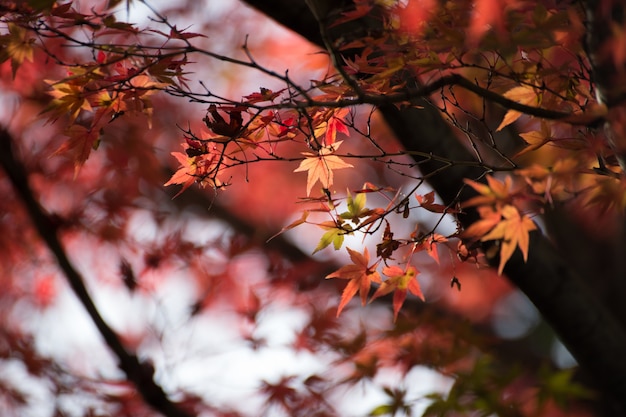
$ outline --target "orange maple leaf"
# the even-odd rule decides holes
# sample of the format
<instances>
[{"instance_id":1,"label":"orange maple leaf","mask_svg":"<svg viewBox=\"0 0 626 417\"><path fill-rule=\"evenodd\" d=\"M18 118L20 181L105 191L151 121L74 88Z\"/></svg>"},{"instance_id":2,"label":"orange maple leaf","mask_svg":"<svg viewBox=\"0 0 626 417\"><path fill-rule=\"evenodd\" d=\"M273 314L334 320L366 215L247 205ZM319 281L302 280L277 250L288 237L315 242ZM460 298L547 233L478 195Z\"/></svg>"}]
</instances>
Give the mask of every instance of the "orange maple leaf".
<instances>
[{"instance_id":1,"label":"orange maple leaf","mask_svg":"<svg viewBox=\"0 0 626 417\"><path fill-rule=\"evenodd\" d=\"M197 181L201 186L205 186L207 183L214 187L218 188L224 185L220 180L216 178L216 173L215 154L205 154L191 157L179 152L172 152L171 155L175 157L181 166L163 186L181 184L182 188L174 197L176 197Z\"/></svg>"},{"instance_id":2,"label":"orange maple leaf","mask_svg":"<svg viewBox=\"0 0 626 417\"><path fill-rule=\"evenodd\" d=\"M550 127L547 122L542 120L541 123L541 131L534 131L518 134L529 145L523 149L515 155L517 157L538 149L553 140L552 131Z\"/></svg>"},{"instance_id":3,"label":"orange maple leaf","mask_svg":"<svg viewBox=\"0 0 626 417\"><path fill-rule=\"evenodd\" d=\"M541 102L541 96L532 85L523 85L521 86L515 87L503 94L504 97L524 105L533 106L538 106ZM501 123L495 131L499 131L510 124L516 121L522 114L521 112L514 110L508 110Z\"/></svg>"},{"instance_id":4,"label":"orange maple leaf","mask_svg":"<svg viewBox=\"0 0 626 417\"><path fill-rule=\"evenodd\" d=\"M506 177L503 182L496 179L489 175L485 178L487 179L487 184L483 184L472 180L465 179L464 182L482 195L471 198L461 204L463 208L468 207L509 202L514 193L511 191L512 185L512 180L510 176Z\"/></svg>"},{"instance_id":5,"label":"orange maple leaf","mask_svg":"<svg viewBox=\"0 0 626 417\"><path fill-rule=\"evenodd\" d=\"M439 264L440 262L438 252L438 244L448 242L448 239L444 236L437 233L432 233L414 244L412 252L426 251L429 256Z\"/></svg>"},{"instance_id":6,"label":"orange maple leaf","mask_svg":"<svg viewBox=\"0 0 626 417\"><path fill-rule=\"evenodd\" d=\"M529 232L537 228L535 223L526 215L521 216L517 208L511 205L507 205L502 208L501 212L502 220L488 233L481 237L480 241L501 240L500 259L500 263L498 269L498 274L501 274L504 266L518 246L521 251L525 262L528 258L529 242Z\"/></svg>"},{"instance_id":7,"label":"orange maple leaf","mask_svg":"<svg viewBox=\"0 0 626 417\"><path fill-rule=\"evenodd\" d=\"M501 211L493 206L491 205L478 206L476 210L482 219L473 223L462 232L459 236L462 239L474 242L479 240L493 229L502 219Z\"/></svg>"},{"instance_id":8,"label":"orange maple leaf","mask_svg":"<svg viewBox=\"0 0 626 417\"><path fill-rule=\"evenodd\" d=\"M423 301L424 297L419 284L415 277L420 273L415 267L411 266L404 270L397 266L388 266L383 269L383 274L389 278L381 284L370 300L370 302L377 298L388 294L394 291L393 301L394 317L394 321L396 320L400 309L405 301L408 292L418 297Z\"/></svg>"},{"instance_id":9,"label":"orange maple leaf","mask_svg":"<svg viewBox=\"0 0 626 417\"><path fill-rule=\"evenodd\" d=\"M191 158L186 155L179 152L173 152L170 154L177 159L181 166L164 185L165 186L179 184L183 185L182 189L177 193L175 197L179 195L188 188L196 181L196 177L194 175L196 168L193 162L195 157Z\"/></svg>"},{"instance_id":10,"label":"orange maple leaf","mask_svg":"<svg viewBox=\"0 0 626 417\"><path fill-rule=\"evenodd\" d=\"M336 155L332 155L339 147L343 141L337 141L331 146L322 147L317 154L309 153L301 153L306 157L294 172L308 171L307 188L307 195L309 197L312 187L318 180L325 189L331 188L333 182L333 170L353 167L353 165L345 162Z\"/></svg>"},{"instance_id":11,"label":"orange maple leaf","mask_svg":"<svg viewBox=\"0 0 626 417\"><path fill-rule=\"evenodd\" d=\"M372 282L381 283L381 278L376 269L378 262L369 267L370 260L368 251L365 247L363 255L349 248L346 248L349 253L353 264L344 266L338 270L326 276L326 279L335 278L346 279L350 280L343 291L341 299L337 312L338 317L345 306L354 296L358 291L360 295L362 305L365 305Z\"/></svg>"},{"instance_id":12,"label":"orange maple leaf","mask_svg":"<svg viewBox=\"0 0 626 417\"><path fill-rule=\"evenodd\" d=\"M517 171L518 175L524 178L526 182L530 185L534 193L541 195L552 205L555 197L558 199L564 198L572 192L576 190L575 179L581 171L580 162L573 158L560 158L552 167L535 164Z\"/></svg>"}]
</instances>

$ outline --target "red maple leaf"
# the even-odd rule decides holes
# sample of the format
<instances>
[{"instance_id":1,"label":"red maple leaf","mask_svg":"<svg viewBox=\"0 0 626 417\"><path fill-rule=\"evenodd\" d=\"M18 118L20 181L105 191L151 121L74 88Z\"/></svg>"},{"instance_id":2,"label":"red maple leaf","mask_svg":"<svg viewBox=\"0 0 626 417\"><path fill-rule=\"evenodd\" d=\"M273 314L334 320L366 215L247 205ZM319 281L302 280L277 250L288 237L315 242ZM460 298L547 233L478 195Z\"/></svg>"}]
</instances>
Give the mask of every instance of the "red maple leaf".
<instances>
[{"instance_id":1,"label":"red maple leaf","mask_svg":"<svg viewBox=\"0 0 626 417\"><path fill-rule=\"evenodd\" d=\"M400 309L405 301L408 291L422 300L425 300L419 284L415 277L420 273L415 267L411 266L404 270L397 266L388 266L383 269L383 274L389 278L381 284L381 285L371 298L370 302L377 298L388 294L394 291L393 301L394 317L394 321L396 320Z\"/></svg>"},{"instance_id":2,"label":"red maple leaf","mask_svg":"<svg viewBox=\"0 0 626 417\"><path fill-rule=\"evenodd\" d=\"M362 305L365 305L372 282L381 283L381 279L379 274L376 270L377 263L369 267L369 251L365 247L363 255L349 248L346 248L349 253L353 264L344 266L333 273L326 276L326 279L335 278L346 279L350 280L343 291L340 303L337 310L337 317L345 306L354 296L358 291L360 295Z\"/></svg>"}]
</instances>

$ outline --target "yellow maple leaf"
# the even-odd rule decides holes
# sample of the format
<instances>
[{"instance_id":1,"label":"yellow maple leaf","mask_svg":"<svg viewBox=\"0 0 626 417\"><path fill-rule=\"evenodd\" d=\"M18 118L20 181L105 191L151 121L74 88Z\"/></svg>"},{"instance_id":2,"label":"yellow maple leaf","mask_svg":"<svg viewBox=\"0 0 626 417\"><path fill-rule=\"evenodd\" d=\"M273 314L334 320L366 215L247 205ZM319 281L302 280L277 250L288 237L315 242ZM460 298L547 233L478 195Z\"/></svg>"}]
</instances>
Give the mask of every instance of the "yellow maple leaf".
<instances>
[{"instance_id":1,"label":"yellow maple leaf","mask_svg":"<svg viewBox=\"0 0 626 417\"><path fill-rule=\"evenodd\" d=\"M529 85L524 85L515 87L503 94L504 97L524 105L532 106L536 106L540 104L541 98L536 92L534 87ZM508 110L503 119L503 120L496 130L499 131L510 124L516 121L522 114L521 112L514 110Z\"/></svg>"},{"instance_id":2,"label":"yellow maple leaf","mask_svg":"<svg viewBox=\"0 0 626 417\"><path fill-rule=\"evenodd\" d=\"M523 149L515 155L517 157L540 148L554 139L552 138L552 132L550 127L546 121L541 121L541 131L533 131L519 134L528 145L527 147Z\"/></svg>"},{"instance_id":3,"label":"yellow maple leaf","mask_svg":"<svg viewBox=\"0 0 626 417\"><path fill-rule=\"evenodd\" d=\"M336 155L332 155L339 147L343 141L338 141L331 145L323 147L319 150L317 154L309 153L301 153L307 157L301 162L299 166L294 172L301 172L305 171L308 173L307 184L307 195L309 197L312 187L318 180L326 190L332 186L334 177L333 170L353 167L353 165L345 162Z\"/></svg>"},{"instance_id":4,"label":"yellow maple leaf","mask_svg":"<svg viewBox=\"0 0 626 417\"><path fill-rule=\"evenodd\" d=\"M2 58L11 57L11 64L14 78L18 67L26 60L33 63L33 55L34 53L33 44L35 40L33 38L29 38L27 30L13 23L9 23L8 26L9 31L8 40L6 47L6 55Z\"/></svg>"},{"instance_id":5,"label":"yellow maple leaf","mask_svg":"<svg viewBox=\"0 0 626 417\"><path fill-rule=\"evenodd\" d=\"M69 114L71 123L78 117L81 110L88 112L92 112L93 110L88 100L85 92L83 86L67 82L57 82L46 80L47 83L51 84L52 90L48 93L55 98L50 105L45 109L53 113L53 119L62 115Z\"/></svg>"}]
</instances>

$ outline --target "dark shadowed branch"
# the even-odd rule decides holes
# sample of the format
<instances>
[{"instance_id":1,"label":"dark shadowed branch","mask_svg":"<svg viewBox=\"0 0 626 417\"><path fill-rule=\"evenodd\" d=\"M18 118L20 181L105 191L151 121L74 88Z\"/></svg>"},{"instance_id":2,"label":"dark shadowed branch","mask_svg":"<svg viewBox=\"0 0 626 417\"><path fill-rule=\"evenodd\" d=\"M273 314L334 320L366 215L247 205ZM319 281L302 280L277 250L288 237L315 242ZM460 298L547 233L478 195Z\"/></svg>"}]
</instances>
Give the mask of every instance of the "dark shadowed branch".
<instances>
[{"instance_id":1,"label":"dark shadowed branch","mask_svg":"<svg viewBox=\"0 0 626 417\"><path fill-rule=\"evenodd\" d=\"M152 366L139 360L136 355L130 352L125 348L116 332L104 321L87 290L83 278L70 261L58 237L55 225L39 204L30 188L26 171L13 152L11 135L4 129L0 129L0 163L12 185L16 193L20 196L33 223L39 235L54 255L70 286L84 307L106 343L118 360L118 365L125 374L128 381L133 384L146 403L166 417L191 417L191 415L169 399L164 391L154 380Z\"/></svg>"}]
</instances>

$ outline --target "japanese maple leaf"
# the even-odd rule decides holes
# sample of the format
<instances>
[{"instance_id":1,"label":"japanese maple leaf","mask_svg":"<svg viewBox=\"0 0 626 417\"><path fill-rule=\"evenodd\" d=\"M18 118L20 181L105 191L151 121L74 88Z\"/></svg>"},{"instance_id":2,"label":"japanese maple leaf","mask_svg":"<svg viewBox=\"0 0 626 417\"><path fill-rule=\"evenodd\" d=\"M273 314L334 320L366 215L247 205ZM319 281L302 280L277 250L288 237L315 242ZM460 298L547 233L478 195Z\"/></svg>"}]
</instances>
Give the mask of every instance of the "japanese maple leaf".
<instances>
[{"instance_id":1,"label":"japanese maple leaf","mask_svg":"<svg viewBox=\"0 0 626 417\"><path fill-rule=\"evenodd\" d=\"M491 205L483 205L476 208L481 219L473 223L460 234L460 238L474 242L481 240L483 236L489 233L502 219L501 210Z\"/></svg>"},{"instance_id":2,"label":"japanese maple leaf","mask_svg":"<svg viewBox=\"0 0 626 417\"><path fill-rule=\"evenodd\" d=\"M369 267L370 260L368 251L365 247L363 254L346 247L353 264L344 266L333 273L326 276L326 279L335 278L346 279L350 280L343 291L340 303L337 310L337 317L345 306L354 296L358 291L360 295L362 305L365 305L372 282L381 283L381 278L379 274L376 270L377 263Z\"/></svg>"},{"instance_id":3,"label":"japanese maple leaf","mask_svg":"<svg viewBox=\"0 0 626 417\"><path fill-rule=\"evenodd\" d=\"M580 163L577 159L569 158L561 158L555 162L554 166L546 166L535 164L517 171L518 175L522 176L531 187L534 193L541 195L551 204L553 204L553 197L562 198L570 194L567 190L575 189L574 180L580 172Z\"/></svg>"},{"instance_id":4,"label":"japanese maple leaf","mask_svg":"<svg viewBox=\"0 0 626 417\"><path fill-rule=\"evenodd\" d=\"M279 96L284 90L280 90L276 92L266 88L261 87L259 92L255 92L251 94L244 97L248 103L252 104L260 102L268 101L272 101Z\"/></svg>"},{"instance_id":5,"label":"japanese maple leaf","mask_svg":"<svg viewBox=\"0 0 626 417\"><path fill-rule=\"evenodd\" d=\"M514 193L511 189L512 187L512 179L508 175L503 182L496 179L489 175L485 178L487 179L487 184L484 184L471 180L465 178L464 182L482 195L472 198L462 203L462 207L469 207L483 205L489 205L499 203L504 203L509 201Z\"/></svg>"},{"instance_id":6,"label":"japanese maple leaf","mask_svg":"<svg viewBox=\"0 0 626 417\"><path fill-rule=\"evenodd\" d=\"M193 163L194 158L191 158L184 154L179 152L172 152L171 155L175 157L178 161L181 166L164 185L167 186L177 184L182 184L183 186L181 190L175 195L177 196L179 195L188 188L196 181L196 177L194 177L196 167Z\"/></svg>"},{"instance_id":7,"label":"japanese maple leaf","mask_svg":"<svg viewBox=\"0 0 626 417\"><path fill-rule=\"evenodd\" d=\"M541 94L540 96L532 85L523 85L521 86L515 87L503 94L503 96L513 101L515 101L521 104L531 106L538 106L541 102ZM499 131L510 124L514 122L523 114L520 111L509 109L505 115L501 123L495 131Z\"/></svg>"},{"instance_id":8,"label":"japanese maple leaf","mask_svg":"<svg viewBox=\"0 0 626 417\"><path fill-rule=\"evenodd\" d=\"M33 62L34 50L33 45L34 39L29 37L28 31L21 27L12 23L8 23L9 35L4 35L5 41L8 36L8 41L6 45L6 50L2 52L10 57L11 57L11 65L14 79L18 68L23 62L25 60Z\"/></svg>"},{"instance_id":9,"label":"japanese maple leaf","mask_svg":"<svg viewBox=\"0 0 626 417\"><path fill-rule=\"evenodd\" d=\"M56 119L62 115L69 114L70 118L70 122L74 122L78 117L81 110L88 112L94 111L86 97L84 87L78 84L59 82L54 82L46 79L47 83L51 84L52 90L48 93L55 98L49 106L45 109L52 112L52 119Z\"/></svg>"},{"instance_id":10,"label":"japanese maple leaf","mask_svg":"<svg viewBox=\"0 0 626 417\"><path fill-rule=\"evenodd\" d=\"M523 149L515 155L517 157L540 148L553 140L552 133L551 129L547 122L541 121L541 131L534 131L518 134L529 145Z\"/></svg>"},{"instance_id":11,"label":"japanese maple leaf","mask_svg":"<svg viewBox=\"0 0 626 417\"><path fill-rule=\"evenodd\" d=\"M322 147L316 154L306 152L302 154L306 157L294 172L308 171L307 188L307 195L309 197L312 187L318 180L325 189L331 188L333 182L333 170L353 167L353 165L345 162L336 155L332 155L341 145L342 141L337 141L331 146Z\"/></svg>"},{"instance_id":12,"label":"japanese maple leaf","mask_svg":"<svg viewBox=\"0 0 626 417\"><path fill-rule=\"evenodd\" d=\"M191 156L178 152L172 152L171 155L175 157L181 166L163 186L182 184L182 189L173 197L175 198L197 181L202 186L209 184L218 188L224 184L214 176L214 171L217 169L214 161L215 154L206 154ZM195 148L186 147L186 150Z\"/></svg>"},{"instance_id":13,"label":"japanese maple leaf","mask_svg":"<svg viewBox=\"0 0 626 417\"><path fill-rule=\"evenodd\" d=\"M501 212L502 220L488 233L483 236L480 240L485 241L501 239L500 260L498 273L501 274L504 266L518 246L521 251L525 262L528 256L529 240L529 232L536 229L535 223L527 215L521 216L517 208L511 205L507 205L502 208Z\"/></svg>"},{"instance_id":14,"label":"japanese maple leaf","mask_svg":"<svg viewBox=\"0 0 626 417\"><path fill-rule=\"evenodd\" d=\"M458 211L452 208L442 204L435 203L435 193L436 192L432 191L424 195L415 195L416 198L421 207L431 212L436 213L457 213Z\"/></svg>"},{"instance_id":15,"label":"japanese maple leaf","mask_svg":"<svg viewBox=\"0 0 626 417\"><path fill-rule=\"evenodd\" d=\"M99 141L99 133L98 129L89 129L83 126L76 124L72 124L65 132L69 139L61 145L53 154L54 155L69 153L74 161L74 178L76 178L80 170L88 158L92 150L93 149L97 148Z\"/></svg>"},{"instance_id":16,"label":"japanese maple leaf","mask_svg":"<svg viewBox=\"0 0 626 417\"><path fill-rule=\"evenodd\" d=\"M440 262L438 252L438 244L447 242L448 240L446 237L437 233L431 234L414 245L414 252L422 251L426 251L429 256L439 264Z\"/></svg>"},{"instance_id":17,"label":"japanese maple leaf","mask_svg":"<svg viewBox=\"0 0 626 417\"><path fill-rule=\"evenodd\" d=\"M404 270L397 266L388 266L383 269L383 274L389 278L382 283L378 289L371 298L370 302L377 298L388 294L394 291L393 301L394 317L394 321L396 320L400 309L405 301L408 292L424 300L424 297L419 284L415 277L420 273L415 267L411 266Z\"/></svg>"},{"instance_id":18,"label":"japanese maple leaf","mask_svg":"<svg viewBox=\"0 0 626 417\"><path fill-rule=\"evenodd\" d=\"M344 135L349 136L349 130L343 120L349 112L349 109L341 109L335 113L335 115L330 118L327 123L327 130L326 128L324 143L328 146L336 143L337 132L343 133Z\"/></svg>"}]
</instances>

